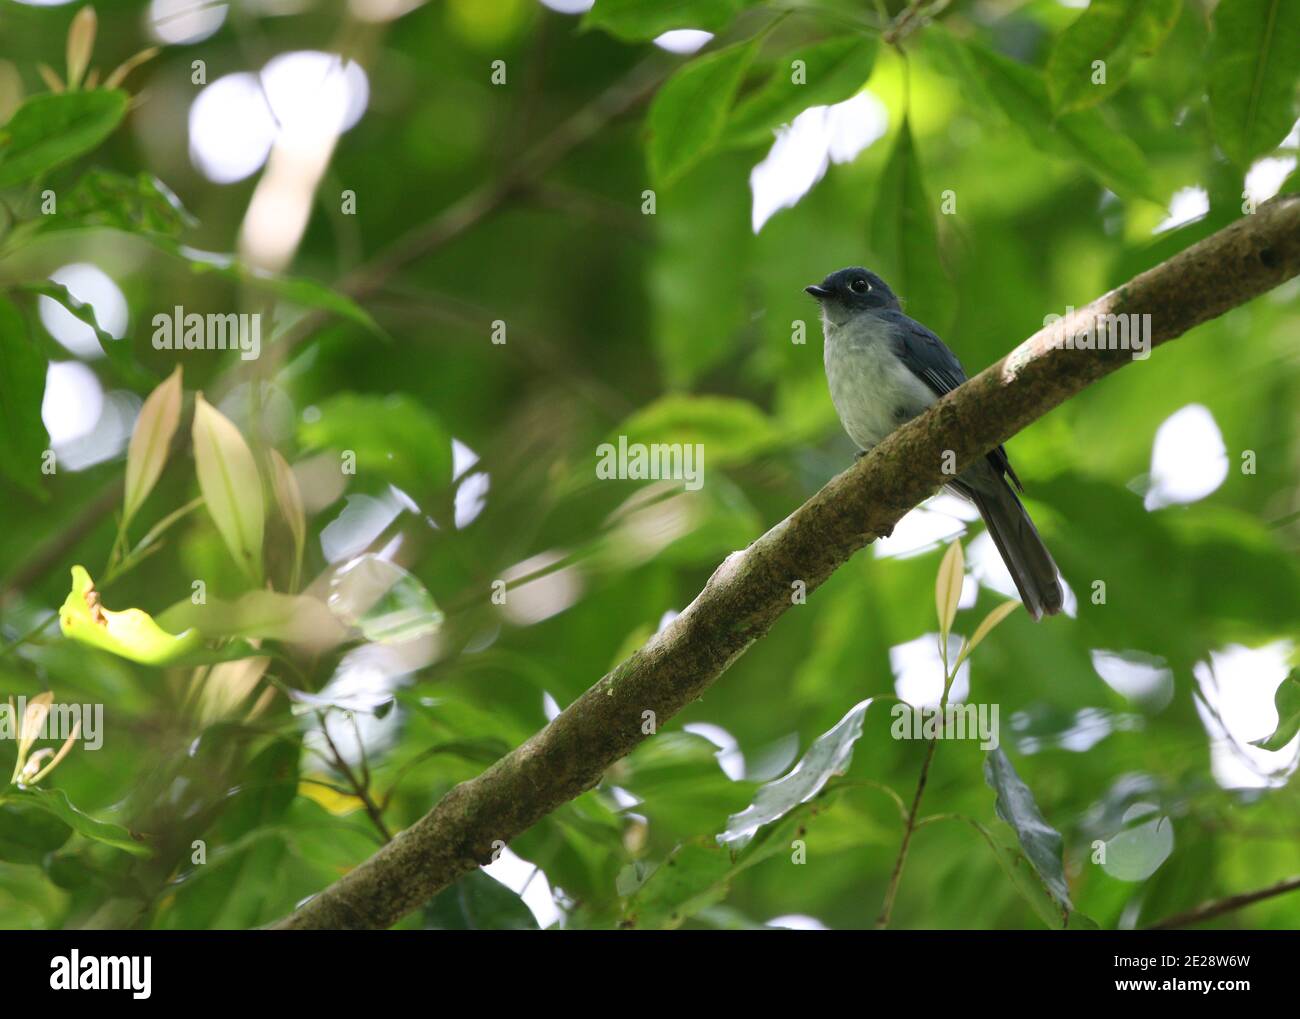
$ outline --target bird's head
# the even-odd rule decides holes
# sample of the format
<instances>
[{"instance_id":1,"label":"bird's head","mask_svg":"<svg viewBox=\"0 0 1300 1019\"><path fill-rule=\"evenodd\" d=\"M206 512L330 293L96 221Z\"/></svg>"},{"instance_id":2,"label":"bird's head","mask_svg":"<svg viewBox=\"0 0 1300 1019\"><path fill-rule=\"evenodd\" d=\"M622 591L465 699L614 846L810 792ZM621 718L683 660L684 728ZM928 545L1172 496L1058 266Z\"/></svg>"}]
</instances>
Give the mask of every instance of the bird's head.
<instances>
[{"instance_id":1,"label":"bird's head","mask_svg":"<svg viewBox=\"0 0 1300 1019\"><path fill-rule=\"evenodd\" d=\"M849 267L830 274L819 284L810 285L804 290L818 300L826 317L837 325L859 313L889 310L900 310L900 301L880 276L862 267Z\"/></svg>"}]
</instances>

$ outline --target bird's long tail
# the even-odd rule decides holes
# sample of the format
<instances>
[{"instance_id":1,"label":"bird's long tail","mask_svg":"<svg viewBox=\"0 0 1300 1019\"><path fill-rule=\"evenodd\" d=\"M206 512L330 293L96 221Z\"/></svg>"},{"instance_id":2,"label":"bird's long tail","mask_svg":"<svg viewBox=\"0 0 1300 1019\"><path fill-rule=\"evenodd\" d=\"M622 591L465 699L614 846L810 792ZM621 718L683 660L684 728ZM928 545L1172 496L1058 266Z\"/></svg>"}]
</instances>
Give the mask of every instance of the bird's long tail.
<instances>
[{"instance_id":1,"label":"bird's long tail","mask_svg":"<svg viewBox=\"0 0 1300 1019\"><path fill-rule=\"evenodd\" d=\"M982 491L968 490L966 494L974 501L1027 609L1035 619L1061 612L1064 596L1056 565L1041 539L1033 523L1016 494L1006 482L999 478L999 484Z\"/></svg>"}]
</instances>

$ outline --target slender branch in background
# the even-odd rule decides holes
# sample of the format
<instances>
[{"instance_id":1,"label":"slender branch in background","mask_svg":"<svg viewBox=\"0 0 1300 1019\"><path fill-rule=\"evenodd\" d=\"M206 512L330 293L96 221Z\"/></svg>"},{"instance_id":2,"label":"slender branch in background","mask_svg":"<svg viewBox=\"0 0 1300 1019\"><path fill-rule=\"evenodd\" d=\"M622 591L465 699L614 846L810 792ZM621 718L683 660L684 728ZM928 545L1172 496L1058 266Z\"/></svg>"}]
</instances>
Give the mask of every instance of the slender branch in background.
<instances>
[{"instance_id":1,"label":"slender branch in background","mask_svg":"<svg viewBox=\"0 0 1300 1019\"><path fill-rule=\"evenodd\" d=\"M912 802L904 823L904 834L886 892L881 911L875 925L876 929L884 929L888 927L909 849L912 836L917 827L917 817L921 801L928 781L928 776L938 745L938 739L930 739L928 744ZM959 665L949 670L946 631L941 637L941 646L945 676L945 683L939 705L939 713L942 718Z\"/></svg>"},{"instance_id":2,"label":"slender branch in background","mask_svg":"<svg viewBox=\"0 0 1300 1019\"><path fill-rule=\"evenodd\" d=\"M598 784L607 768L643 741L642 712L653 711L660 725L693 702L791 607L791 582L800 579L811 593L855 553L942 485L951 458L958 472L1095 381L1133 361L1129 350L1099 350L1061 341L1093 333L1101 315L1150 315L1152 346L1158 346L1300 274L1300 195L1276 199L1040 332L898 430L743 551L731 554L693 602L642 648L591 687L541 731L478 776L449 790L432 810L371 857L276 925L287 929L386 928L458 878L493 858L494 843L509 842L556 808ZM1165 362L1143 361L1141 370L1159 374Z\"/></svg>"},{"instance_id":3,"label":"slender branch in background","mask_svg":"<svg viewBox=\"0 0 1300 1019\"><path fill-rule=\"evenodd\" d=\"M1156 923L1149 925L1144 929L1155 930L1175 929L1201 923L1276 896L1300 889L1300 876L1289 878L1269 887L1253 892L1240 894L1204 903L1199 906Z\"/></svg>"},{"instance_id":4,"label":"slender branch in background","mask_svg":"<svg viewBox=\"0 0 1300 1019\"><path fill-rule=\"evenodd\" d=\"M916 822L921 800L927 784L929 771L938 745L938 739L927 740L928 745L922 765L913 799L905 821L903 839L890 877L881 911L875 923L876 929L886 929L889 924L895 899L910 845L911 838L917 826Z\"/></svg>"},{"instance_id":5,"label":"slender branch in background","mask_svg":"<svg viewBox=\"0 0 1300 1019\"><path fill-rule=\"evenodd\" d=\"M373 261L346 276L337 288L354 299L363 300L379 292L397 272L450 242L494 212L525 185L540 178L570 151L587 141L612 121L652 95L668 74L666 62L655 56L636 66L628 75L561 125L514 163L504 175L464 195L428 223L416 228L400 238ZM309 337L325 320L320 312L305 316L280 339L288 350Z\"/></svg>"},{"instance_id":6,"label":"slender branch in background","mask_svg":"<svg viewBox=\"0 0 1300 1019\"><path fill-rule=\"evenodd\" d=\"M333 763L348 781L355 795L362 801L367 813L386 843L391 842L393 837L382 817L382 813L371 796L366 784L359 780L338 749L329 733L325 713L317 712L320 729L333 756Z\"/></svg>"}]
</instances>

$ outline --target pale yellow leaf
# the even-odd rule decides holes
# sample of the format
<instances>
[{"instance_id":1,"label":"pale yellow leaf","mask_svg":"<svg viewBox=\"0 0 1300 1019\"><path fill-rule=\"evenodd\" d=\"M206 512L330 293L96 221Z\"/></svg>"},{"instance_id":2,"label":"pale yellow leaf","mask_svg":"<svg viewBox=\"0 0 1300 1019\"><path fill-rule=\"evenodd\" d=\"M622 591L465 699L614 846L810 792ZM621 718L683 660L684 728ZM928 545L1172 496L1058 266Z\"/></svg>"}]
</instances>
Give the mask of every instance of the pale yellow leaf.
<instances>
[{"instance_id":1,"label":"pale yellow leaf","mask_svg":"<svg viewBox=\"0 0 1300 1019\"><path fill-rule=\"evenodd\" d=\"M112 71L105 81L105 88L112 89L119 87L128 74L137 67L150 60L160 52L160 47L150 47L133 55Z\"/></svg>"},{"instance_id":2,"label":"pale yellow leaf","mask_svg":"<svg viewBox=\"0 0 1300 1019\"><path fill-rule=\"evenodd\" d=\"M126 528L156 483L168 458L171 443L179 423L182 394L182 368L178 365L170 376L156 387L145 401L136 422L128 448L122 527Z\"/></svg>"},{"instance_id":3,"label":"pale yellow leaf","mask_svg":"<svg viewBox=\"0 0 1300 1019\"><path fill-rule=\"evenodd\" d=\"M72 90L77 89L88 66L93 51L97 25L97 20L93 7L87 6L77 12L72 21L68 32L66 51L68 82L68 88Z\"/></svg>"},{"instance_id":4,"label":"pale yellow leaf","mask_svg":"<svg viewBox=\"0 0 1300 1019\"><path fill-rule=\"evenodd\" d=\"M44 63L37 63L37 71L51 91L55 93L62 93L65 89L65 85L54 70Z\"/></svg>"},{"instance_id":5,"label":"pale yellow leaf","mask_svg":"<svg viewBox=\"0 0 1300 1019\"><path fill-rule=\"evenodd\" d=\"M193 433L193 443L199 484L207 508L223 540L238 566L257 586L261 586L264 504L260 478L249 446L235 425L206 401L201 392L196 394Z\"/></svg>"},{"instance_id":6,"label":"pale yellow leaf","mask_svg":"<svg viewBox=\"0 0 1300 1019\"><path fill-rule=\"evenodd\" d=\"M291 466L277 450L271 448L269 455L271 465L272 485L278 506L289 528L294 541L296 557L300 558L305 544L305 515L300 488Z\"/></svg>"},{"instance_id":7,"label":"pale yellow leaf","mask_svg":"<svg viewBox=\"0 0 1300 1019\"><path fill-rule=\"evenodd\" d=\"M963 648L958 660L958 665L973 652L974 648L1003 620L1022 604L1017 601L1008 601L999 605L984 618L976 629L974 634L969 641Z\"/></svg>"},{"instance_id":8,"label":"pale yellow leaf","mask_svg":"<svg viewBox=\"0 0 1300 1019\"><path fill-rule=\"evenodd\" d=\"M950 545L941 563L936 580L936 604L941 641L946 644L957 610L964 578L964 558L960 540L954 540Z\"/></svg>"}]
</instances>

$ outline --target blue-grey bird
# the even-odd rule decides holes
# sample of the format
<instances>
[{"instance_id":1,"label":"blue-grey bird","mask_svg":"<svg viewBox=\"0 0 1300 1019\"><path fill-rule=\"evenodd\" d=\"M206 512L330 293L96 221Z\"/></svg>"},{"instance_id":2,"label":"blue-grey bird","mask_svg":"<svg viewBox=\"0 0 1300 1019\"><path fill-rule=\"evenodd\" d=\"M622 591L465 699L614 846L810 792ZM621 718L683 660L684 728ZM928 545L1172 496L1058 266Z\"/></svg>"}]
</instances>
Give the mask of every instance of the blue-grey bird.
<instances>
[{"instance_id":1,"label":"blue-grey bird","mask_svg":"<svg viewBox=\"0 0 1300 1019\"><path fill-rule=\"evenodd\" d=\"M871 449L902 424L915 417L968 378L958 359L937 335L904 313L897 297L879 276L861 267L850 267L828 275L822 283L804 288L820 303L824 334L824 361L831 397L845 431L863 452ZM1023 491L1003 446L999 446L963 472L947 487L975 503L1028 611L1035 619L1061 611L1063 592L1056 566L1009 481Z\"/></svg>"}]
</instances>

